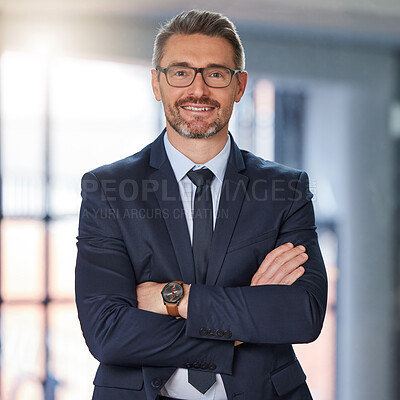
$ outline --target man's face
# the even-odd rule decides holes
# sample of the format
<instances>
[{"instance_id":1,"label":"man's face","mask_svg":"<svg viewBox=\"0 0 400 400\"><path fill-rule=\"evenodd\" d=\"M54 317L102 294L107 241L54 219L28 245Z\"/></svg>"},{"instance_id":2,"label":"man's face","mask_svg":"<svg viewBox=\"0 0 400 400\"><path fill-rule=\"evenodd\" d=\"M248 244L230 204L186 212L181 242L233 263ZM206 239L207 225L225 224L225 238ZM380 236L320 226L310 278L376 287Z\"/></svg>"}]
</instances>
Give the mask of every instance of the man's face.
<instances>
[{"instance_id":1,"label":"man's face","mask_svg":"<svg viewBox=\"0 0 400 400\"><path fill-rule=\"evenodd\" d=\"M153 89L156 99L163 102L167 123L167 130L173 130L180 135L187 138L205 138L213 136L220 132L227 133L229 120L232 113L234 102L240 101L245 89L247 81L247 73L241 73L238 80L235 75L227 88L211 88L206 85L200 73L196 75L194 82L189 87L179 88L173 87L168 84L164 73L152 70L152 81ZM235 69L233 49L230 43L224 38L207 36L202 34L194 34L192 35L174 35L168 39L164 49L164 53L160 67L165 68L175 65L202 68L200 67L221 66Z\"/></svg>"}]
</instances>

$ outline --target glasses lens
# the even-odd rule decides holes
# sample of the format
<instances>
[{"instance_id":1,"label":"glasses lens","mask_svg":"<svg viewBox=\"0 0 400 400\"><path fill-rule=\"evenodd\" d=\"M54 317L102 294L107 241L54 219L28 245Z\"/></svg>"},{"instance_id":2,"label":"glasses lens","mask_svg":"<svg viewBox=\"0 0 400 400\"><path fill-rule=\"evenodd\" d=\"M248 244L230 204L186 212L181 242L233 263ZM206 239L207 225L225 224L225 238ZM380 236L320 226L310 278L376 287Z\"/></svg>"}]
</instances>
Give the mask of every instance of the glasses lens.
<instances>
[{"instance_id":1,"label":"glasses lens","mask_svg":"<svg viewBox=\"0 0 400 400\"><path fill-rule=\"evenodd\" d=\"M192 83L195 72L195 71L187 67L173 66L174 67L169 67L167 74L167 78L170 85L178 87L182 87L190 85Z\"/></svg>"},{"instance_id":2,"label":"glasses lens","mask_svg":"<svg viewBox=\"0 0 400 400\"><path fill-rule=\"evenodd\" d=\"M203 76L205 81L209 86L214 87L225 87L229 85L231 80L231 73L229 69L221 67L211 67L209 68L205 68L203 72Z\"/></svg>"}]
</instances>

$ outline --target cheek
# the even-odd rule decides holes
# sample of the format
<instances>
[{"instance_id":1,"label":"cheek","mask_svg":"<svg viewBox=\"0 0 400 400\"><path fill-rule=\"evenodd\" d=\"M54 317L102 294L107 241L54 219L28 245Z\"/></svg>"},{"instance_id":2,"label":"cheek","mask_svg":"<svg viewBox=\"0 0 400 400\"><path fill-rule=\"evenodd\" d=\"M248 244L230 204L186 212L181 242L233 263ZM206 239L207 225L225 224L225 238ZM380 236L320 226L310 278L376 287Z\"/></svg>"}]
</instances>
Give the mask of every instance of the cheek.
<instances>
[{"instance_id":1,"label":"cheek","mask_svg":"<svg viewBox=\"0 0 400 400\"><path fill-rule=\"evenodd\" d=\"M221 107L224 114L232 113L235 101L235 97L234 94L230 93L230 94L218 100L220 103L222 107Z\"/></svg>"},{"instance_id":2,"label":"cheek","mask_svg":"<svg viewBox=\"0 0 400 400\"><path fill-rule=\"evenodd\" d=\"M163 102L167 100L168 96L166 92L162 86L160 85L159 89L161 98Z\"/></svg>"},{"instance_id":3,"label":"cheek","mask_svg":"<svg viewBox=\"0 0 400 400\"><path fill-rule=\"evenodd\" d=\"M170 107L174 106L177 101L181 98L183 97L183 95L167 88L160 87L160 92L163 104L166 106Z\"/></svg>"}]
</instances>

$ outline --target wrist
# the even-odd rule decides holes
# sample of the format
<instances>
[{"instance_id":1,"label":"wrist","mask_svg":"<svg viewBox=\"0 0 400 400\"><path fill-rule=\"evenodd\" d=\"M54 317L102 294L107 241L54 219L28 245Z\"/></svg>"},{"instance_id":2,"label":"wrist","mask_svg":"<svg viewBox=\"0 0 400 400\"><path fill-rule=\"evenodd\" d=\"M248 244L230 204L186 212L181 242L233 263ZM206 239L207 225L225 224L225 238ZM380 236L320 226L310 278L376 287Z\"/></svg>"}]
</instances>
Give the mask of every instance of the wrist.
<instances>
[{"instance_id":1,"label":"wrist","mask_svg":"<svg viewBox=\"0 0 400 400\"><path fill-rule=\"evenodd\" d=\"M161 295L164 305L164 313L171 316L178 318L182 317L186 319L187 317L188 300L190 289L190 285L186 284L181 281L171 281L164 285L162 290Z\"/></svg>"},{"instance_id":2,"label":"wrist","mask_svg":"<svg viewBox=\"0 0 400 400\"><path fill-rule=\"evenodd\" d=\"M179 314L182 318L187 319L188 301L189 301L190 287L192 285L183 283L184 290L184 294L178 306L178 310Z\"/></svg>"}]
</instances>

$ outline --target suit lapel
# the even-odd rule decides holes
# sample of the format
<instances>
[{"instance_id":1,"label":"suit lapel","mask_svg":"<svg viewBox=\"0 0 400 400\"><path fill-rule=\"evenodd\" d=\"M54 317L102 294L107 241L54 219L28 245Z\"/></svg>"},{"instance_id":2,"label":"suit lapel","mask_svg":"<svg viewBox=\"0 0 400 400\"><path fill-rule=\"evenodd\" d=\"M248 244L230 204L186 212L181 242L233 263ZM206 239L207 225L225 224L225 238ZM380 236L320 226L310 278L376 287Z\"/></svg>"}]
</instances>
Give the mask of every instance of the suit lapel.
<instances>
[{"instance_id":1,"label":"suit lapel","mask_svg":"<svg viewBox=\"0 0 400 400\"><path fill-rule=\"evenodd\" d=\"M239 149L232 139L231 153L225 174L219 205L217 219L213 236L206 280L206 285L215 285L217 281L237 220L239 216L243 201L245 197L248 181L248 177L237 172L245 169L244 161Z\"/></svg>"},{"instance_id":2,"label":"suit lapel","mask_svg":"<svg viewBox=\"0 0 400 400\"><path fill-rule=\"evenodd\" d=\"M163 132L156 140L152 146L150 158L150 165L157 169L149 176L154 181L154 191L158 201L160 208L165 216L164 220L168 230L184 283L195 283L195 274L191 243L183 206L181 200L177 181L171 166L166 155L163 143Z\"/></svg>"}]
</instances>

